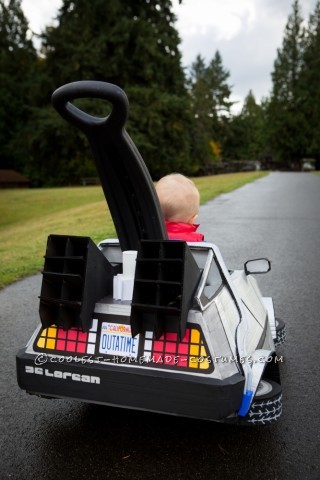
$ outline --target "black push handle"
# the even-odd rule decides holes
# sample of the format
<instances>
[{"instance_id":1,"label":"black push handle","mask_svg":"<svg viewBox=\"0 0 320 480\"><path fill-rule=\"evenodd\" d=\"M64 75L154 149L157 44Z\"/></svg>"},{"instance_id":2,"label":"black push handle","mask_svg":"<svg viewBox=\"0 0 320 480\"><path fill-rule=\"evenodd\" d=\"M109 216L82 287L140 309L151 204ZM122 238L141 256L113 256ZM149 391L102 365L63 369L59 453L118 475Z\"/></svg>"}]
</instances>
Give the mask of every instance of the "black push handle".
<instances>
[{"instance_id":1,"label":"black push handle","mask_svg":"<svg viewBox=\"0 0 320 480\"><path fill-rule=\"evenodd\" d=\"M124 91L120 88L112 84L98 81L78 81L62 86L55 91L52 96L52 102L55 108L65 120L85 132L92 127L103 126L107 128L109 126L116 129L122 129L127 119L129 104L128 99ZM93 116L83 111L75 106L71 102L77 99L82 99L85 98L93 98L107 100L112 104L112 110L110 114L103 118Z\"/></svg>"},{"instance_id":2,"label":"black push handle","mask_svg":"<svg viewBox=\"0 0 320 480\"><path fill-rule=\"evenodd\" d=\"M53 105L63 118L86 134L92 149L95 162L107 203L115 225L122 250L137 250L141 239L152 240L167 239L166 229L158 198L149 172L139 152L124 127L127 118L129 105L127 97L123 90L112 84L95 81L79 81L62 86L53 93L52 100ZM112 107L111 113L106 118L99 118L84 112L71 103L74 99L93 98L108 100Z\"/></svg>"}]
</instances>

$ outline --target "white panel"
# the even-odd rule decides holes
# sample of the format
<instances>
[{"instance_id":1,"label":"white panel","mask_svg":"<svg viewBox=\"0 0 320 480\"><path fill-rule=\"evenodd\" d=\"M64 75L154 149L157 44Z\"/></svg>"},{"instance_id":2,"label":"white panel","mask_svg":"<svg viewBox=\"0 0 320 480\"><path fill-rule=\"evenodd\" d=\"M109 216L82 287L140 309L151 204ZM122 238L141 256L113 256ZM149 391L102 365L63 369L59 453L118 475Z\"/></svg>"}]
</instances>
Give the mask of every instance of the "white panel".
<instances>
[{"instance_id":1,"label":"white panel","mask_svg":"<svg viewBox=\"0 0 320 480\"><path fill-rule=\"evenodd\" d=\"M276 323L274 311L273 301L271 297L263 297L263 301L268 313L268 320L269 322L272 335L272 338L275 339L276 337Z\"/></svg>"}]
</instances>

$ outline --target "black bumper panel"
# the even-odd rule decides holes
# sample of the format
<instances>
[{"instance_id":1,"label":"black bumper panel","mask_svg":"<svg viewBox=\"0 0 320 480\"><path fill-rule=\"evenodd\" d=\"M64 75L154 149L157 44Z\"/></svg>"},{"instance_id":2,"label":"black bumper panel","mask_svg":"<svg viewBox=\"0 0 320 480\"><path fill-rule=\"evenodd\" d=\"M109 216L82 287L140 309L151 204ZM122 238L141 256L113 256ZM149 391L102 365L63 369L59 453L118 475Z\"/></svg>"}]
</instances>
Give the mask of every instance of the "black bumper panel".
<instances>
[{"instance_id":1,"label":"black bumper panel","mask_svg":"<svg viewBox=\"0 0 320 480\"><path fill-rule=\"evenodd\" d=\"M40 366L35 365L35 356L20 350L17 356L17 375L19 386L27 392L51 397L76 399L81 401L156 412L209 420L222 420L237 411L240 407L244 385L244 379L239 373L223 381L201 376L180 374L175 372L166 372L144 368L128 367L93 363L89 364L82 364L74 361L69 363L49 362Z\"/></svg>"}]
</instances>

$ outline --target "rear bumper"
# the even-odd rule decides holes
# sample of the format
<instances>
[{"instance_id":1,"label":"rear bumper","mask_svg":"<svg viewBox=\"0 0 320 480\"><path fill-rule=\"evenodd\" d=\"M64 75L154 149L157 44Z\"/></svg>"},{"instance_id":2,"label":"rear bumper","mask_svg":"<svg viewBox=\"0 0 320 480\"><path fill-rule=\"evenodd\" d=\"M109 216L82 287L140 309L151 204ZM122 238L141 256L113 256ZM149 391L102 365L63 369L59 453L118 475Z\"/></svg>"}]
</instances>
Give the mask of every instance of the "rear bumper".
<instances>
[{"instance_id":1,"label":"rear bumper","mask_svg":"<svg viewBox=\"0 0 320 480\"><path fill-rule=\"evenodd\" d=\"M35 366L35 356L28 353L23 349L18 352L17 359L17 375L19 387L30 393L58 398L69 398L91 403L98 403L108 405L210 420L221 420L235 413L240 407L244 385L244 378L239 373L223 381L202 376L186 375L174 372L166 372L144 368L127 367L93 363L89 364L82 364L78 362L62 363L47 363L41 366Z\"/></svg>"}]
</instances>

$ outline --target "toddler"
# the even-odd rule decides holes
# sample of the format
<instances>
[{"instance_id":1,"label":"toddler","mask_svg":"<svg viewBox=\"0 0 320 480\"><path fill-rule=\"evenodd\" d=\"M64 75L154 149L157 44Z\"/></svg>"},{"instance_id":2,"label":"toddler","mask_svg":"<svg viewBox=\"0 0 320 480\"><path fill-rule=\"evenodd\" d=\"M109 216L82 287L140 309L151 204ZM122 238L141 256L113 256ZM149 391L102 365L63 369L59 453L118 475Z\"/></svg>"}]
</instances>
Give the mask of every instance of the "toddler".
<instances>
[{"instance_id":1,"label":"toddler","mask_svg":"<svg viewBox=\"0 0 320 480\"><path fill-rule=\"evenodd\" d=\"M192 242L203 241L204 237L202 234L196 231L199 225L193 224L197 217L199 209L200 197L199 192L194 183L189 179L183 175L174 173L167 175L159 180L156 186L156 190L159 198L161 209L164 217L169 239L178 239Z\"/></svg>"}]
</instances>

